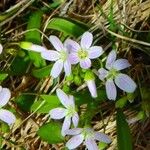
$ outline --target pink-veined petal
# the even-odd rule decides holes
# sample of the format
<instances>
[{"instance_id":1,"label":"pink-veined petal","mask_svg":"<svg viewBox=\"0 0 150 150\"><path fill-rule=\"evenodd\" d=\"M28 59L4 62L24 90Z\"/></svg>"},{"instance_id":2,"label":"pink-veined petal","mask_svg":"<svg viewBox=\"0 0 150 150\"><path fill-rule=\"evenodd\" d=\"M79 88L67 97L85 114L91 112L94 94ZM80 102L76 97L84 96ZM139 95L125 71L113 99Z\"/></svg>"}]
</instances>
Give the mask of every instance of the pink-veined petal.
<instances>
[{"instance_id":1,"label":"pink-veined petal","mask_svg":"<svg viewBox=\"0 0 150 150\"><path fill-rule=\"evenodd\" d=\"M84 136L81 134L74 136L66 143L66 147L69 149L74 149L78 147L83 141L84 140Z\"/></svg>"},{"instance_id":2,"label":"pink-veined petal","mask_svg":"<svg viewBox=\"0 0 150 150\"><path fill-rule=\"evenodd\" d=\"M106 85L106 93L109 100L116 100L117 92L116 87L113 81L114 80L108 79L106 82L105 87Z\"/></svg>"},{"instance_id":3,"label":"pink-veined petal","mask_svg":"<svg viewBox=\"0 0 150 150\"><path fill-rule=\"evenodd\" d=\"M91 59L99 58L98 57L102 55L104 51L103 51L102 47L98 46L93 46L91 47L90 48L88 51L89 57Z\"/></svg>"},{"instance_id":4,"label":"pink-veined petal","mask_svg":"<svg viewBox=\"0 0 150 150\"><path fill-rule=\"evenodd\" d=\"M66 135L76 135L80 134L83 130L82 128L72 128L74 129L69 129L65 131Z\"/></svg>"},{"instance_id":5,"label":"pink-veined petal","mask_svg":"<svg viewBox=\"0 0 150 150\"><path fill-rule=\"evenodd\" d=\"M81 49L80 45L75 41L71 40L72 39L67 39L66 41L65 39L64 45L67 49L69 52L76 52L80 49Z\"/></svg>"},{"instance_id":6,"label":"pink-veined petal","mask_svg":"<svg viewBox=\"0 0 150 150\"><path fill-rule=\"evenodd\" d=\"M70 106L70 103L68 95L60 89L57 89L56 92L59 99L62 104L67 108Z\"/></svg>"},{"instance_id":7,"label":"pink-veined petal","mask_svg":"<svg viewBox=\"0 0 150 150\"><path fill-rule=\"evenodd\" d=\"M42 58L43 58L50 61L56 61L60 58L60 54L56 51L50 50L46 50L48 51L43 51L41 54Z\"/></svg>"},{"instance_id":8,"label":"pink-veined petal","mask_svg":"<svg viewBox=\"0 0 150 150\"><path fill-rule=\"evenodd\" d=\"M71 95L68 96L69 98L68 102L69 100L69 105L73 107L74 109L75 107L74 97Z\"/></svg>"},{"instance_id":9,"label":"pink-veined petal","mask_svg":"<svg viewBox=\"0 0 150 150\"><path fill-rule=\"evenodd\" d=\"M64 67L65 75L68 76L71 74L71 65L69 61L68 60L64 62Z\"/></svg>"},{"instance_id":10,"label":"pink-veined petal","mask_svg":"<svg viewBox=\"0 0 150 150\"><path fill-rule=\"evenodd\" d=\"M72 118L72 121L75 128L78 126L79 118L79 117L78 113L75 113Z\"/></svg>"},{"instance_id":11,"label":"pink-veined petal","mask_svg":"<svg viewBox=\"0 0 150 150\"><path fill-rule=\"evenodd\" d=\"M95 141L93 140L95 139L89 138L87 139L86 139L84 143L85 143L87 149L90 150L99 150L97 145Z\"/></svg>"},{"instance_id":12,"label":"pink-veined petal","mask_svg":"<svg viewBox=\"0 0 150 150\"><path fill-rule=\"evenodd\" d=\"M102 68L101 67L98 71L99 75L98 75L100 80L104 81L103 80L108 76L108 71L106 69Z\"/></svg>"},{"instance_id":13,"label":"pink-veined petal","mask_svg":"<svg viewBox=\"0 0 150 150\"><path fill-rule=\"evenodd\" d=\"M128 75L120 73L121 74L118 74L115 78L115 84L122 90L126 92L130 93L134 92L137 86L136 85L136 84Z\"/></svg>"},{"instance_id":14,"label":"pink-veined petal","mask_svg":"<svg viewBox=\"0 0 150 150\"><path fill-rule=\"evenodd\" d=\"M51 70L50 76L51 75L53 78L57 78L60 74L62 70L64 65L62 60L57 60L54 64Z\"/></svg>"},{"instance_id":15,"label":"pink-veined petal","mask_svg":"<svg viewBox=\"0 0 150 150\"><path fill-rule=\"evenodd\" d=\"M1 120L8 124L9 126L15 123L16 119L16 118L13 113L9 111L4 109L0 109L0 120Z\"/></svg>"},{"instance_id":16,"label":"pink-veined petal","mask_svg":"<svg viewBox=\"0 0 150 150\"><path fill-rule=\"evenodd\" d=\"M114 62L115 62L116 58L117 55L115 50L112 50L109 54L106 61L106 68L110 70L111 69Z\"/></svg>"},{"instance_id":17,"label":"pink-veined petal","mask_svg":"<svg viewBox=\"0 0 150 150\"><path fill-rule=\"evenodd\" d=\"M85 59L80 60L80 64L81 68L86 69L90 68L91 66L91 60L89 58L85 58Z\"/></svg>"},{"instance_id":18,"label":"pink-veined petal","mask_svg":"<svg viewBox=\"0 0 150 150\"><path fill-rule=\"evenodd\" d=\"M3 50L3 47L0 43L0 54L1 54Z\"/></svg>"},{"instance_id":19,"label":"pink-veined petal","mask_svg":"<svg viewBox=\"0 0 150 150\"><path fill-rule=\"evenodd\" d=\"M127 59L119 59L115 61L113 65L113 68L119 71L120 70L122 70L131 66L131 65L128 61Z\"/></svg>"},{"instance_id":20,"label":"pink-veined petal","mask_svg":"<svg viewBox=\"0 0 150 150\"><path fill-rule=\"evenodd\" d=\"M38 45L34 44L32 44L30 48L28 49L32 51L39 52L48 51L46 50L48 49L43 46Z\"/></svg>"},{"instance_id":21,"label":"pink-veined petal","mask_svg":"<svg viewBox=\"0 0 150 150\"><path fill-rule=\"evenodd\" d=\"M103 133L95 132L94 138L99 141L102 142L107 143L111 143L111 140L108 135L107 135Z\"/></svg>"},{"instance_id":22,"label":"pink-veined petal","mask_svg":"<svg viewBox=\"0 0 150 150\"><path fill-rule=\"evenodd\" d=\"M91 96L94 98L98 97L97 96L97 92L96 85L94 80L87 80L86 83L90 92Z\"/></svg>"},{"instance_id":23,"label":"pink-veined petal","mask_svg":"<svg viewBox=\"0 0 150 150\"><path fill-rule=\"evenodd\" d=\"M64 49L63 43L60 41L58 37L52 35L52 36L49 37L49 39L53 46L57 51L60 51Z\"/></svg>"},{"instance_id":24,"label":"pink-veined petal","mask_svg":"<svg viewBox=\"0 0 150 150\"><path fill-rule=\"evenodd\" d=\"M2 88L0 92L0 106L2 107L7 104L9 100L11 97L11 93L9 89L7 88Z\"/></svg>"},{"instance_id":25,"label":"pink-veined petal","mask_svg":"<svg viewBox=\"0 0 150 150\"><path fill-rule=\"evenodd\" d=\"M77 64L79 62L79 58L77 53L73 52L70 54L69 55L69 60L71 64Z\"/></svg>"},{"instance_id":26,"label":"pink-veined petal","mask_svg":"<svg viewBox=\"0 0 150 150\"><path fill-rule=\"evenodd\" d=\"M71 117L67 117L69 116L65 117L62 127L61 133L63 137L64 136L66 135L65 131L69 129L71 124Z\"/></svg>"},{"instance_id":27,"label":"pink-veined petal","mask_svg":"<svg viewBox=\"0 0 150 150\"><path fill-rule=\"evenodd\" d=\"M84 50L84 47L86 49L90 48L91 44L92 45L93 40L93 36L90 32L86 32L82 35L81 40L81 46Z\"/></svg>"},{"instance_id":28,"label":"pink-veined petal","mask_svg":"<svg viewBox=\"0 0 150 150\"><path fill-rule=\"evenodd\" d=\"M55 119L61 119L65 117L66 113L66 109L62 108L56 108L51 110L50 109L49 116L50 114L50 118Z\"/></svg>"}]
</instances>

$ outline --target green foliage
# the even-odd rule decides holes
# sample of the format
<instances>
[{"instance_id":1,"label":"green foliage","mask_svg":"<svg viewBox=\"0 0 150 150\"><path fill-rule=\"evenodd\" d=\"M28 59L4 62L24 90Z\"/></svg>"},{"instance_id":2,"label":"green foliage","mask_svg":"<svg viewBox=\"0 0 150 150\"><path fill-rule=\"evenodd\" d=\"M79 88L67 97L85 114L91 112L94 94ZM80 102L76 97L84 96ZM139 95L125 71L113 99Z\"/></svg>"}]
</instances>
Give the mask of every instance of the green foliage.
<instances>
[{"instance_id":1,"label":"green foliage","mask_svg":"<svg viewBox=\"0 0 150 150\"><path fill-rule=\"evenodd\" d=\"M26 112L30 111L31 106L33 103L35 99L35 96L33 95L22 95L24 94L21 95L16 98L16 102L19 107L21 110Z\"/></svg>"},{"instance_id":2,"label":"green foliage","mask_svg":"<svg viewBox=\"0 0 150 150\"><path fill-rule=\"evenodd\" d=\"M128 100L126 96L125 96L121 98L116 102L116 105L115 103L116 108L122 108L127 104L127 100Z\"/></svg>"},{"instance_id":3,"label":"green foliage","mask_svg":"<svg viewBox=\"0 0 150 150\"><path fill-rule=\"evenodd\" d=\"M6 73L0 73L0 82L4 80L8 77L8 74Z\"/></svg>"},{"instance_id":4,"label":"green foliage","mask_svg":"<svg viewBox=\"0 0 150 150\"><path fill-rule=\"evenodd\" d=\"M132 147L132 140L130 130L127 122L125 116L121 110L117 110L117 114L116 118L117 124L117 136L118 150L130 150L134 149Z\"/></svg>"},{"instance_id":5,"label":"green foliage","mask_svg":"<svg viewBox=\"0 0 150 150\"><path fill-rule=\"evenodd\" d=\"M74 37L78 37L83 34L87 29L88 31L88 26L87 26L84 24L78 21L65 18L54 18L52 19L51 19L47 27L47 29L51 29L56 30L62 32L66 35L69 35Z\"/></svg>"},{"instance_id":6,"label":"green foliage","mask_svg":"<svg viewBox=\"0 0 150 150\"><path fill-rule=\"evenodd\" d=\"M43 98L39 100L35 102L34 102L31 108L32 111L34 111L40 106L44 99L45 102L42 106L42 107L38 109L37 113L49 113L50 110L55 108L59 106L60 106L60 102L58 98L56 97L58 96L52 95L42 95L39 97Z\"/></svg>"},{"instance_id":7,"label":"green foliage","mask_svg":"<svg viewBox=\"0 0 150 150\"><path fill-rule=\"evenodd\" d=\"M43 141L46 141L50 144L54 144L59 143L64 141L64 138L61 134L61 129L62 125L60 123L56 122L52 122L45 124L40 127L37 133Z\"/></svg>"},{"instance_id":8,"label":"green foliage","mask_svg":"<svg viewBox=\"0 0 150 150\"><path fill-rule=\"evenodd\" d=\"M45 67L39 69L35 69L32 71L32 75L37 78L42 78L46 77L50 75L50 71L52 67L52 63L51 65L49 65Z\"/></svg>"},{"instance_id":9,"label":"green foliage","mask_svg":"<svg viewBox=\"0 0 150 150\"><path fill-rule=\"evenodd\" d=\"M27 30L36 29L40 29L41 25L43 12L39 11L33 13L32 14L29 19L27 27ZM30 31L25 34L25 40L31 42L33 42L35 44L41 44L41 36L40 32L39 32L36 30L32 31ZM43 59L42 58L40 54L36 52L30 51L28 53L30 58L33 62L36 67L40 67L45 66L45 60Z\"/></svg>"}]
</instances>

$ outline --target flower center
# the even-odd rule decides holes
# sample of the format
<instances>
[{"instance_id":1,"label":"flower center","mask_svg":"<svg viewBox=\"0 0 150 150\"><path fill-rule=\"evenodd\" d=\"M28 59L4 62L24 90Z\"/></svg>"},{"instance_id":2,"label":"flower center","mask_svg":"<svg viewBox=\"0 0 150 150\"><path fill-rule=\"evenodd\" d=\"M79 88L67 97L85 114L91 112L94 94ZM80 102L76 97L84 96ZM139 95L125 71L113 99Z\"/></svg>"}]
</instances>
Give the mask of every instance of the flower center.
<instances>
[{"instance_id":1,"label":"flower center","mask_svg":"<svg viewBox=\"0 0 150 150\"><path fill-rule=\"evenodd\" d=\"M111 69L109 72L109 73L107 77L108 79L112 78L110 79L114 79L118 73L119 72L115 69Z\"/></svg>"},{"instance_id":2,"label":"flower center","mask_svg":"<svg viewBox=\"0 0 150 150\"><path fill-rule=\"evenodd\" d=\"M82 49L78 51L78 56L80 59L84 59L88 56L88 52L85 50Z\"/></svg>"},{"instance_id":3,"label":"flower center","mask_svg":"<svg viewBox=\"0 0 150 150\"><path fill-rule=\"evenodd\" d=\"M67 116L71 117L72 116L76 113L75 108L72 106L71 106L67 108Z\"/></svg>"},{"instance_id":4,"label":"flower center","mask_svg":"<svg viewBox=\"0 0 150 150\"><path fill-rule=\"evenodd\" d=\"M92 129L88 128L84 128L83 132L81 133L83 134L85 139L92 138L94 137L94 133Z\"/></svg>"},{"instance_id":5,"label":"flower center","mask_svg":"<svg viewBox=\"0 0 150 150\"><path fill-rule=\"evenodd\" d=\"M68 56L68 53L66 51L62 50L60 53L60 59L63 59L61 60L66 61Z\"/></svg>"}]
</instances>

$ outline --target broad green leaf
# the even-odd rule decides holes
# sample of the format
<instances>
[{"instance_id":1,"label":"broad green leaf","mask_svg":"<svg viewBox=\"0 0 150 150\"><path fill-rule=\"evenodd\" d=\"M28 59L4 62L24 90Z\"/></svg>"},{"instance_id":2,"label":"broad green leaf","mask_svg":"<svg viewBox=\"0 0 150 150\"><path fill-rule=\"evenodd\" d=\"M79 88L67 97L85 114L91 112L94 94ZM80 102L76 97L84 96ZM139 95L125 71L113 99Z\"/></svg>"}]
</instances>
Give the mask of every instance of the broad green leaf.
<instances>
[{"instance_id":1,"label":"broad green leaf","mask_svg":"<svg viewBox=\"0 0 150 150\"><path fill-rule=\"evenodd\" d=\"M77 37L81 36L84 32L88 30L88 26L78 21L65 18L54 18L52 19L51 19L47 27L47 29L51 29L56 30L62 32L66 35L71 35L69 36Z\"/></svg>"},{"instance_id":2,"label":"broad green leaf","mask_svg":"<svg viewBox=\"0 0 150 150\"><path fill-rule=\"evenodd\" d=\"M32 71L32 75L37 78L42 78L46 77L50 75L50 71L52 67L52 65L48 65L48 66L38 69L36 69Z\"/></svg>"},{"instance_id":3,"label":"broad green leaf","mask_svg":"<svg viewBox=\"0 0 150 150\"><path fill-rule=\"evenodd\" d=\"M123 110L117 110L117 114L116 118L117 124L117 140L118 150L130 150L134 149L132 147L132 140L131 136L130 129L126 120L126 118L122 111Z\"/></svg>"},{"instance_id":4,"label":"broad green leaf","mask_svg":"<svg viewBox=\"0 0 150 150\"><path fill-rule=\"evenodd\" d=\"M27 30L34 29L40 29L42 20L43 12L39 11L33 13L32 14L29 19L28 25L27 26ZM41 44L41 36L40 32L39 32L35 30L34 31L30 31L25 34L25 40L31 42L33 42L35 44ZM41 67L45 65L45 60L41 57L40 53L29 51L28 53L30 58L33 62L36 67Z\"/></svg>"},{"instance_id":5,"label":"broad green leaf","mask_svg":"<svg viewBox=\"0 0 150 150\"><path fill-rule=\"evenodd\" d=\"M116 105L115 103L116 108L123 108L127 103L127 97L125 96L121 98L116 102Z\"/></svg>"},{"instance_id":6,"label":"broad green leaf","mask_svg":"<svg viewBox=\"0 0 150 150\"><path fill-rule=\"evenodd\" d=\"M5 80L8 76L8 74L6 73L0 73L0 81L1 81Z\"/></svg>"},{"instance_id":7,"label":"broad green leaf","mask_svg":"<svg viewBox=\"0 0 150 150\"><path fill-rule=\"evenodd\" d=\"M64 137L61 135L61 131L62 125L60 123L56 122L52 122L45 124L39 128L38 132L37 133L43 141L45 141L49 143L49 144L53 144L60 143L64 141Z\"/></svg>"},{"instance_id":8,"label":"broad green leaf","mask_svg":"<svg viewBox=\"0 0 150 150\"><path fill-rule=\"evenodd\" d=\"M23 111L27 112L30 111L31 106L33 103L35 99L35 96L33 95L21 95L17 97L15 101L20 109Z\"/></svg>"},{"instance_id":9,"label":"broad green leaf","mask_svg":"<svg viewBox=\"0 0 150 150\"><path fill-rule=\"evenodd\" d=\"M42 107L38 109L37 113L49 113L50 110L59 106L60 106L60 102L57 96L53 95L41 95L42 100L39 100L33 103L32 108L31 106L31 111L35 111L40 105L43 101L44 99L45 103L41 106Z\"/></svg>"}]
</instances>

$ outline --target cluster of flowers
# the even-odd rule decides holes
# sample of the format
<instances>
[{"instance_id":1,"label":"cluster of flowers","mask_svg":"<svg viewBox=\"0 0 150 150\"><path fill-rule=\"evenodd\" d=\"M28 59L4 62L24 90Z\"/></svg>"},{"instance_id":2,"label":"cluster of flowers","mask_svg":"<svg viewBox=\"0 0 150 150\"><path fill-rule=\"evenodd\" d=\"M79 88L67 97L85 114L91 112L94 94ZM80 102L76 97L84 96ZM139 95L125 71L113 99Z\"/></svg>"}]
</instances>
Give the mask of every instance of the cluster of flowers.
<instances>
[{"instance_id":1,"label":"cluster of flowers","mask_svg":"<svg viewBox=\"0 0 150 150\"><path fill-rule=\"evenodd\" d=\"M75 106L74 97L71 95L66 95L61 89L57 89L56 92L58 97L64 108L60 107L53 109L49 112L50 116L50 118L55 119L60 119L65 118L62 127L62 129L61 133L63 136L68 135L72 135L73 137L66 143L66 147L69 149L74 149L78 147L82 142L84 142L84 146L85 144L87 148L89 150L98 150L98 147L95 141L96 140L106 143L110 143L111 141L109 137L106 134L98 132L95 132L92 128L88 127L81 128L77 128L79 120L79 116L76 110ZM71 126L71 124L72 122L75 128L69 129Z\"/></svg>"},{"instance_id":2,"label":"cluster of flowers","mask_svg":"<svg viewBox=\"0 0 150 150\"><path fill-rule=\"evenodd\" d=\"M25 45L21 46L26 49L29 49L33 51L40 52L42 57L46 60L55 62L51 70L50 74L53 78L57 78L60 74L64 68L65 75L67 76L71 75L71 65L73 65L79 63L81 68L85 69L89 69L92 65L91 60L100 57L103 53L104 52L101 46L92 46L93 39L93 35L89 32L86 32L82 35L80 44L79 45L76 41L69 39L65 40L63 44L56 36L50 36L49 40L53 46L56 50L47 50L45 47L33 44L29 44ZM117 92L115 84L122 90L126 92L131 93L135 91L136 87L136 85L134 81L127 75L120 72L122 70L131 66L128 61L127 59L118 59L116 60L117 55L115 50L112 50L109 54L106 61L106 69L102 68L98 70L97 74L100 80L104 81L106 89L106 91L108 99L112 100L116 100ZM90 76L86 79L85 80L92 97L97 97L97 92L95 82L95 78L94 76Z\"/></svg>"},{"instance_id":3,"label":"cluster of flowers","mask_svg":"<svg viewBox=\"0 0 150 150\"><path fill-rule=\"evenodd\" d=\"M13 113L7 110L2 108L3 107L6 105L11 97L11 93L9 89L7 88L2 88L2 86L0 86L0 120L5 122L6 123L10 126L16 121L16 118ZM2 52L3 48L1 44L0 45L0 55Z\"/></svg>"}]
</instances>

